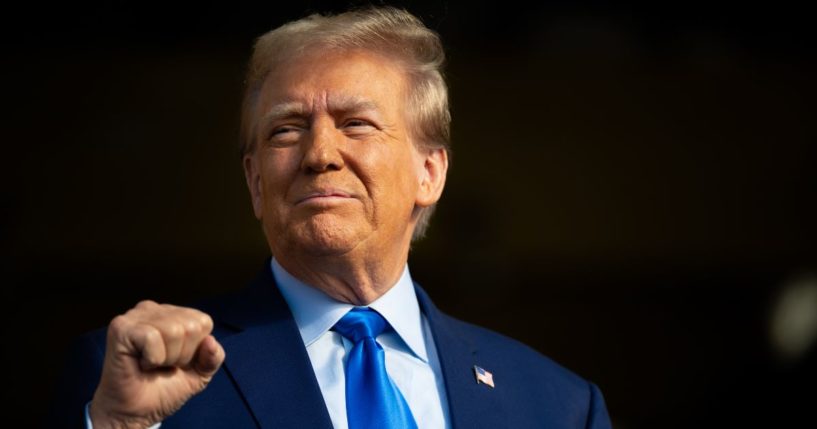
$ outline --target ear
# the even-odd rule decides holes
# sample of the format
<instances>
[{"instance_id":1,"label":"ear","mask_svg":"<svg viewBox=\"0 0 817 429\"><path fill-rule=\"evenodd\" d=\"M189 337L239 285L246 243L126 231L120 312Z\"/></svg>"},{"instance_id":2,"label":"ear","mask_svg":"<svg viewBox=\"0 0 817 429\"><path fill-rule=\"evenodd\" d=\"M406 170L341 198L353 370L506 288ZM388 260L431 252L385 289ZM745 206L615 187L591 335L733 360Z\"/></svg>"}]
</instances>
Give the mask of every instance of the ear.
<instances>
[{"instance_id":1,"label":"ear","mask_svg":"<svg viewBox=\"0 0 817 429\"><path fill-rule=\"evenodd\" d=\"M420 174L420 185L418 191L416 202L417 206L422 208L430 206L437 202L441 196L445 184L448 166L448 153L443 147L419 152L422 163Z\"/></svg>"},{"instance_id":2,"label":"ear","mask_svg":"<svg viewBox=\"0 0 817 429\"><path fill-rule=\"evenodd\" d=\"M260 170L256 158L253 154L246 154L243 159L243 166L245 175L245 179L250 193L254 214L257 219L261 220L262 216L262 204L261 177Z\"/></svg>"}]
</instances>

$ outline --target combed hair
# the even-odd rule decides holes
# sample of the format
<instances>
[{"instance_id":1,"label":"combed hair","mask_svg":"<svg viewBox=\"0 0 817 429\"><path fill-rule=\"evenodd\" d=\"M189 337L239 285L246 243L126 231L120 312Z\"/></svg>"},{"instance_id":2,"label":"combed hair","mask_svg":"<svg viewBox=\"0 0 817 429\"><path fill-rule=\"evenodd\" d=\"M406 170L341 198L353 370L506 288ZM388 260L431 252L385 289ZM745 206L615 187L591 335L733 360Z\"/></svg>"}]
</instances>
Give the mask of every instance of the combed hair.
<instances>
[{"instance_id":1,"label":"combed hair","mask_svg":"<svg viewBox=\"0 0 817 429\"><path fill-rule=\"evenodd\" d=\"M410 134L415 144L421 149L443 149L450 152L450 117L447 88L442 72L445 56L441 41L437 33L429 29L417 18L407 11L391 7L369 7L336 15L314 14L302 19L285 24L261 36L255 43L247 72L241 118L240 152L242 157L254 151L256 138L257 105L261 89L267 76L278 65L293 59L303 53L318 49L341 50L363 50L375 53L395 60L404 70L408 84L407 110ZM413 236L414 241L423 236L427 228L434 206L422 209Z\"/></svg>"}]
</instances>

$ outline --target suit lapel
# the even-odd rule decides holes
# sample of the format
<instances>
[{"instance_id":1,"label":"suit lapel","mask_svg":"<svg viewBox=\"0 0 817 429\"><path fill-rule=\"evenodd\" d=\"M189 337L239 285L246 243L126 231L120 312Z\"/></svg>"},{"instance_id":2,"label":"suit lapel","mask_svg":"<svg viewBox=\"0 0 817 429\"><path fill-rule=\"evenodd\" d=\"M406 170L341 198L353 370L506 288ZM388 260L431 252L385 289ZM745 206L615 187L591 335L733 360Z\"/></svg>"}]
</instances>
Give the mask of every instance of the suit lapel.
<instances>
[{"instance_id":1,"label":"suit lapel","mask_svg":"<svg viewBox=\"0 0 817 429\"><path fill-rule=\"evenodd\" d=\"M415 284L419 303L430 324L445 383L451 423L453 429L488 427L486 428L506 427L507 420L501 400L502 395L501 374L495 374L499 379L497 387L493 389L485 385L477 383L473 370L474 365L480 365L478 349L469 336L459 328L454 320L440 312L421 288Z\"/></svg>"},{"instance_id":2,"label":"suit lapel","mask_svg":"<svg viewBox=\"0 0 817 429\"><path fill-rule=\"evenodd\" d=\"M236 385L261 429L284 427L332 428L332 424L300 334L289 309L280 293L266 263L264 269L248 288L242 292L218 314L213 314L217 319L238 331L219 338L227 353L223 369ZM419 285L415 286L421 309L429 321L443 374L452 428L504 427L507 421L501 399L502 395L501 374L494 374L498 379L496 389L477 383L473 371L474 365L480 365L478 349L464 330L460 329L457 322L439 311Z\"/></svg>"},{"instance_id":3,"label":"suit lapel","mask_svg":"<svg viewBox=\"0 0 817 429\"><path fill-rule=\"evenodd\" d=\"M275 284L267 263L264 270L255 280L220 316L220 320L240 331L219 339L226 351L224 369L238 387L260 428L300 427L332 429L332 425L322 395L296 324L288 307Z\"/></svg>"}]
</instances>

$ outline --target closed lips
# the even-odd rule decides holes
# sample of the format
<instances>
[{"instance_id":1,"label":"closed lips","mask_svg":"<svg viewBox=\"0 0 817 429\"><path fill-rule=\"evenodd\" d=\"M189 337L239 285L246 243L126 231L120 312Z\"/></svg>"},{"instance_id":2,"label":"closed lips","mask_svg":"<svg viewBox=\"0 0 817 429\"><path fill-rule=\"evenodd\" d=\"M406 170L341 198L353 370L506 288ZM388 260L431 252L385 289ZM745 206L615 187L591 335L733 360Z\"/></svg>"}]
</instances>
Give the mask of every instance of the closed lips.
<instances>
[{"instance_id":1,"label":"closed lips","mask_svg":"<svg viewBox=\"0 0 817 429\"><path fill-rule=\"evenodd\" d=\"M333 190L329 191L320 191L312 192L308 194L304 197L298 200L297 203L305 202L310 200L324 198L351 198L351 195L347 193L340 191Z\"/></svg>"}]
</instances>

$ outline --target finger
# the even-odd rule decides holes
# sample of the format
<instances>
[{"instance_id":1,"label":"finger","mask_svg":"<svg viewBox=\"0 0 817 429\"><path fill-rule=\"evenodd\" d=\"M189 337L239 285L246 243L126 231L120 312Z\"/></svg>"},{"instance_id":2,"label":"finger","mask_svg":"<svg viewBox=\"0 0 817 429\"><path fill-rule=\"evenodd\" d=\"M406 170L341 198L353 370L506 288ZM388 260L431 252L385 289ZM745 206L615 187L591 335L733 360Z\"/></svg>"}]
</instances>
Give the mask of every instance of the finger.
<instances>
[{"instance_id":1,"label":"finger","mask_svg":"<svg viewBox=\"0 0 817 429\"><path fill-rule=\"evenodd\" d=\"M185 336L185 332L184 327L173 318L166 316L154 321L150 324L161 333L161 337L165 348L165 358L162 363L162 366L177 366L182 349Z\"/></svg>"},{"instance_id":2,"label":"finger","mask_svg":"<svg viewBox=\"0 0 817 429\"><path fill-rule=\"evenodd\" d=\"M182 343L181 350L177 362L177 366L188 366L193 359L203 339L209 334L212 327L211 323L206 323L211 319L202 313L200 314L185 314L179 323L184 327L184 337Z\"/></svg>"},{"instance_id":3,"label":"finger","mask_svg":"<svg viewBox=\"0 0 817 429\"><path fill-rule=\"evenodd\" d=\"M155 327L145 324L139 324L132 327L129 334L132 345L132 349L136 352L135 355L139 357L140 367L144 370L148 370L163 366L166 359L166 354L165 343L160 332Z\"/></svg>"},{"instance_id":4,"label":"finger","mask_svg":"<svg viewBox=\"0 0 817 429\"><path fill-rule=\"evenodd\" d=\"M193 363L194 368L202 377L209 378L219 369L225 358L226 354L223 348L212 335L208 335L201 343L197 351L195 359Z\"/></svg>"}]
</instances>

